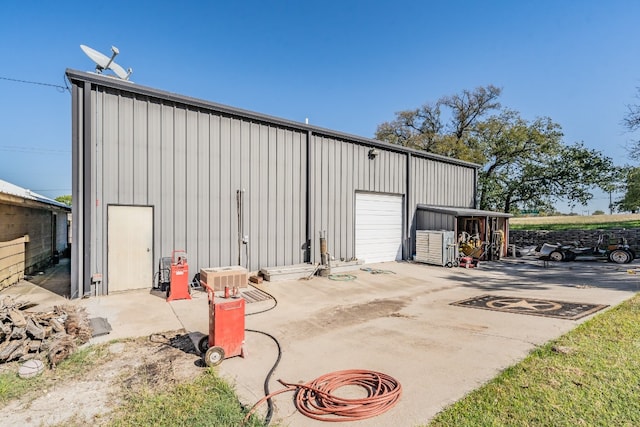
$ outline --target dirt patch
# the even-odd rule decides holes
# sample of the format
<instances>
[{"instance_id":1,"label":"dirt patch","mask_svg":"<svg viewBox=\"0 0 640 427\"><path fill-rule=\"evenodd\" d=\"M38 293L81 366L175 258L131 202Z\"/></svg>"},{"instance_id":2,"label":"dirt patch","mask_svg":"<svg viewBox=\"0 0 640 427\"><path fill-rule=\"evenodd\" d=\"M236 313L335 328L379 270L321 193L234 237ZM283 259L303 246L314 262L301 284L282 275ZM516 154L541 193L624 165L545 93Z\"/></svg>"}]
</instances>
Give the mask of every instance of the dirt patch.
<instances>
[{"instance_id":1,"label":"dirt patch","mask_svg":"<svg viewBox=\"0 0 640 427\"><path fill-rule=\"evenodd\" d=\"M295 337L299 337L303 336L307 338L320 335L327 331L332 331L366 322L373 319L392 316L397 317L403 316L398 312L407 305L407 301L399 299L377 299L361 304L347 305L328 308L317 313L304 322L300 322L294 325L295 330L286 334Z\"/></svg>"},{"instance_id":2,"label":"dirt patch","mask_svg":"<svg viewBox=\"0 0 640 427\"><path fill-rule=\"evenodd\" d=\"M43 426L105 425L110 421L113 409L117 408L128 394L144 391L158 391L165 390L170 386L190 380L201 373L202 369L201 359L189 337L184 331L175 331L148 337L105 344L98 361L87 369L75 374L62 374L52 370L44 372L35 388L18 398L2 404L4 425ZM17 371L18 365L3 368Z\"/></svg>"}]
</instances>

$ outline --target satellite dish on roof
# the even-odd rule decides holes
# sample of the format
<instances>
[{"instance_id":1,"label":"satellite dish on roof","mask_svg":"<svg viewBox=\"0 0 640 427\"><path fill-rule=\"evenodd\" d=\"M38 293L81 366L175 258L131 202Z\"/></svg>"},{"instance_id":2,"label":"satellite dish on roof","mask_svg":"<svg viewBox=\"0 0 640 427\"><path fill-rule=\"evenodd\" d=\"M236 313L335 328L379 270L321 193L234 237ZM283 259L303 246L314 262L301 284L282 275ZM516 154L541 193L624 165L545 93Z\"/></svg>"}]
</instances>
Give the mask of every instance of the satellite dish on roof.
<instances>
[{"instance_id":1,"label":"satellite dish on roof","mask_svg":"<svg viewBox=\"0 0 640 427\"><path fill-rule=\"evenodd\" d=\"M96 63L96 72L100 74L104 71L109 69L113 71L117 77L123 80L128 80L133 70L130 68L126 71L121 66L114 62L115 57L119 54L119 50L114 46L111 47L112 55L110 58L103 54L85 45L80 44L80 47L89 58Z\"/></svg>"}]
</instances>

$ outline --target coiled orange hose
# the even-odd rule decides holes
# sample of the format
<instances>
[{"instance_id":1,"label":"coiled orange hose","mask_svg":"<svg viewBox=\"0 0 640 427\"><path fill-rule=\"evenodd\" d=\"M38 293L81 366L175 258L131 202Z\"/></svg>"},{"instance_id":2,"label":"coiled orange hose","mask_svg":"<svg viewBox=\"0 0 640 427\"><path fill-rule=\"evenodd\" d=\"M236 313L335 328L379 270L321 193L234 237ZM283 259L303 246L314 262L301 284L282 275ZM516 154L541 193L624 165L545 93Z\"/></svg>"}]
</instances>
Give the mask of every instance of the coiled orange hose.
<instances>
[{"instance_id":1,"label":"coiled orange hose","mask_svg":"<svg viewBox=\"0 0 640 427\"><path fill-rule=\"evenodd\" d=\"M382 373L366 370L344 370L326 374L306 384L293 384L279 380L286 388L274 392L257 402L247 415L245 421L253 414L259 405L271 397L285 392L297 390L295 401L296 408L307 417L322 421L337 422L355 421L377 416L387 411L396 405L401 395L402 388L399 382L392 377ZM354 399L342 398L335 395L335 391L346 386L358 386L366 390L367 397Z\"/></svg>"}]
</instances>

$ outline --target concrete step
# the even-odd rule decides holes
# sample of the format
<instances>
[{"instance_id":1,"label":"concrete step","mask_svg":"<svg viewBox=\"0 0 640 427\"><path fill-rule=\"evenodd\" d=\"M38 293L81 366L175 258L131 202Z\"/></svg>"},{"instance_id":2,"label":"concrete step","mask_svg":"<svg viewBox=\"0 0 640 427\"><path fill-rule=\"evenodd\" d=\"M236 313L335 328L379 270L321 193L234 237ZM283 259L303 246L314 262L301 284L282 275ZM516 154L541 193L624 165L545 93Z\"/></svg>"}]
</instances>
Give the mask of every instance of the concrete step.
<instances>
[{"instance_id":1,"label":"concrete step","mask_svg":"<svg viewBox=\"0 0 640 427\"><path fill-rule=\"evenodd\" d=\"M316 264L297 264L289 266L269 267L260 270L260 274L264 277L265 280L271 282L283 280L291 280L303 278L310 276L316 268Z\"/></svg>"}]
</instances>

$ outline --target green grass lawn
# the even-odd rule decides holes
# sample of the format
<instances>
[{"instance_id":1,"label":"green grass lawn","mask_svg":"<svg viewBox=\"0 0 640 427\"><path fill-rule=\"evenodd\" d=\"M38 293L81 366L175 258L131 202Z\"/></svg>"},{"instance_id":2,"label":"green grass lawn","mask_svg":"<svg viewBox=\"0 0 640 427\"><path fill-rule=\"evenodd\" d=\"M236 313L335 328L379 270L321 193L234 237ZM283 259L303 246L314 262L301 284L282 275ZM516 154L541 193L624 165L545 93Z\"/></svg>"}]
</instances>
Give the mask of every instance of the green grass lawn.
<instances>
[{"instance_id":1,"label":"green grass lawn","mask_svg":"<svg viewBox=\"0 0 640 427\"><path fill-rule=\"evenodd\" d=\"M62 379L76 378L82 376L93 366L103 363L109 355L104 346L93 346L78 351L60 363L55 370L45 369L42 375L32 378L22 379L14 372L9 370L0 374L0 404L4 404L10 400L17 398L26 393L38 394L57 383ZM12 363L17 366L17 361Z\"/></svg>"},{"instance_id":2,"label":"green grass lawn","mask_svg":"<svg viewBox=\"0 0 640 427\"><path fill-rule=\"evenodd\" d=\"M161 426L173 427L178 426L207 427L205 426L234 427L242 426L251 427L263 426L263 421L256 416L252 416L247 422L243 424L246 411L240 404L232 387L217 375L211 367L192 382L178 385L173 388L162 393L143 393L127 396L125 405L117 409L117 417L108 425L114 427L133 426L137 427L144 426L154 427Z\"/></svg>"},{"instance_id":3,"label":"green grass lawn","mask_svg":"<svg viewBox=\"0 0 640 427\"><path fill-rule=\"evenodd\" d=\"M438 414L428 426L631 426L640 426L640 294L630 300L591 319L557 340L536 350L520 363L506 370L495 379Z\"/></svg>"},{"instance_id":4,"label":"green grass lawn","mask_svg":"<svg viewBox=\"0 0 640 427\"><path fill-rule=\"evenodd\" d=\"M596 230L619 229L624 228L628 229L633 228L640 228L640 221L636 220L630 221L603 222L587 223L581 222L549 223L517 223L510 221L509 228L513 230L548 230L553 231L579 229L582 230ZM573 217L567 217L568 222Z\"/></svg>"},{"instance_id":5,"label":"green grass lawn","mask_svg":"<svg viewBox=\"0 0 640 427\"><path fill-rule=\"evenodd\" d=\"M614 215L568 216L514 217L509 219L509 228L515 230L562 230L575 229L592 230L599 229L640 228L640 214L616 214Z\"/></svg>"}]
</instances>

